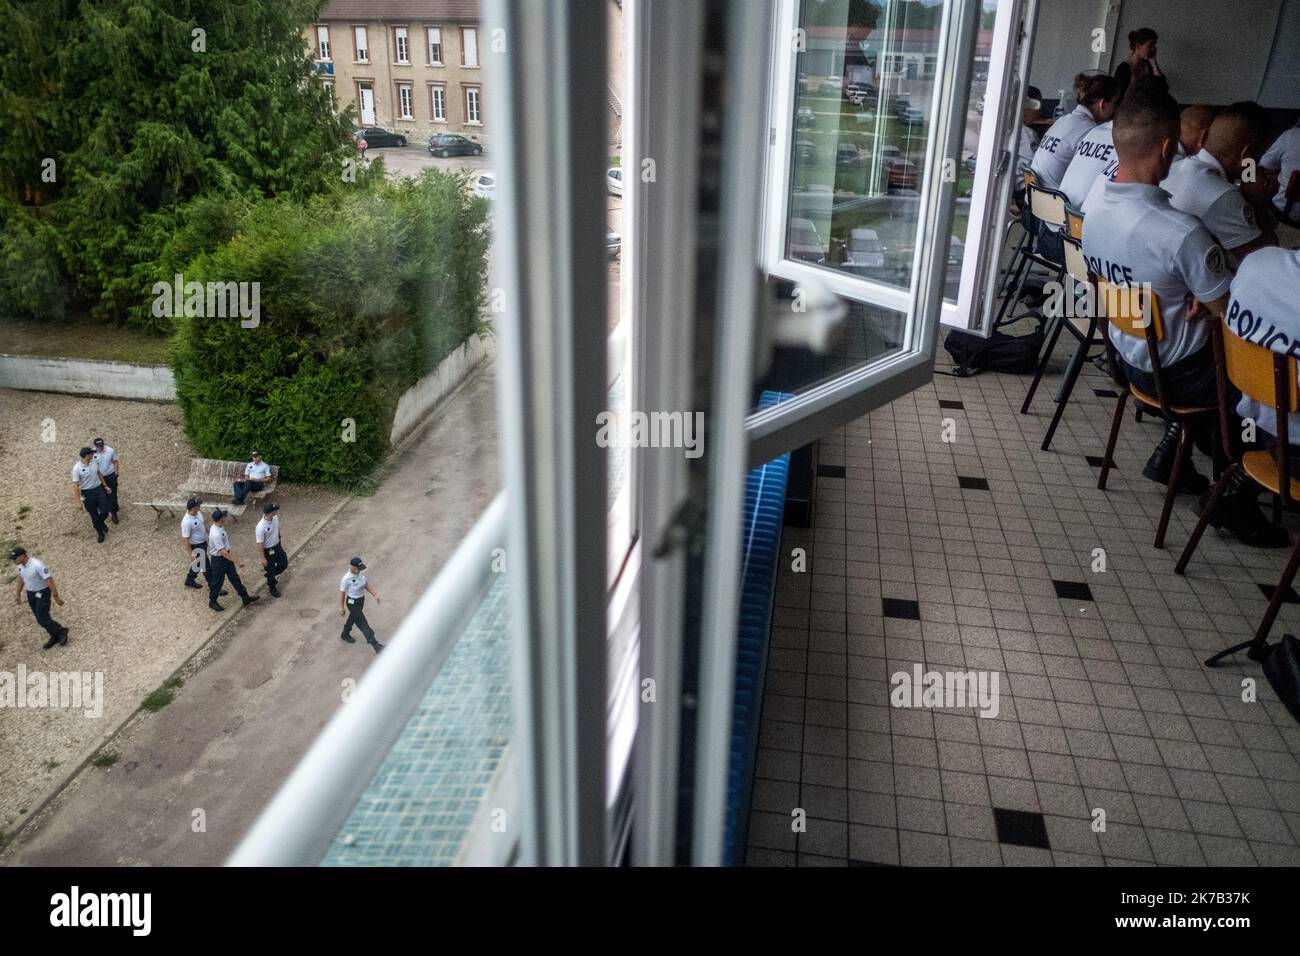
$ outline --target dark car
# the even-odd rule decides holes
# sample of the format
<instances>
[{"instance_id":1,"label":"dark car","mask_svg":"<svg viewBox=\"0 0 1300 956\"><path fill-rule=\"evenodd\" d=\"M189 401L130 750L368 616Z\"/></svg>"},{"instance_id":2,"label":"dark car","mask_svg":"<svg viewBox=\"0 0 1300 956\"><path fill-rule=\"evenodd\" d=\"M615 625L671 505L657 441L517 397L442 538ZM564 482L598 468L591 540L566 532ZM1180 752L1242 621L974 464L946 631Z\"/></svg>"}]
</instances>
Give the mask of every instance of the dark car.
<instances>
[{"instance_id":1,"label":"dark car","mask_svg":"<svg viewBox=\"0 0 1300 956\"><path fill-rule=\"evenodd\" d=\"M364 139L368 148L383 147L404 146L408 143L404 136L376 127L368 127L355 129L352 134L354 140Z\"/></svg>"},{"instance_id":2,"label":"dark car","mask_svg":"<svg viewBox=\"0 0 1300 956\"><path fill-rule=\"evenodd\" d=\"M445 158L450 156L473 155L480 155L484 152L482 145L457 134L440 134L431 138L428 145L429 154Z\"/></svg>"}]
</instances>

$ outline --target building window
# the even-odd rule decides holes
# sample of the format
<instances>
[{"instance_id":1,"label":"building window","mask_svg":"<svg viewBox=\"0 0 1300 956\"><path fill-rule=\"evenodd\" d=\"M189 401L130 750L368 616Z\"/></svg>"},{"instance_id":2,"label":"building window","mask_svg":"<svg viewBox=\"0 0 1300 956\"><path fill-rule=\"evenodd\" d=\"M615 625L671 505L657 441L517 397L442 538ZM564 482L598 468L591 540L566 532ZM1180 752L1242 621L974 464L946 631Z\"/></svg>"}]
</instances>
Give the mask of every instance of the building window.
<instances>
[{"instance_id":1,"label":"building window","mask_svg":"<svg viewBox=\"0 0 1300 956\"><path fill-rule=\"evenodd\" d=\"M461 28L462 66L469 67L479 67L479 59L477 35L477 28Z\"/></svg>"},{"instance_id":2,"label":"building window","mask_svg":"<svg viewBox=\"0 0 1300 956\"><path fill-rule=\"evenodd\" d=\"M396 57L395 62L399 64L410 64L409 50L408 29L405 27L394 27L395 39L395 49Z\"/></svg>"},{"instance_id":3,"label":"building window","mask_svg":"<svg viewBox=\"0 0 1300 956\"><path fill-rule=\"evenodd\" d=\"M331 52L329 36L329 28L326 26L317 26L317 59L321 61L329 61L331 58Z\"/></svg>"},{"instance_id":4,"label":"building window","mask_svg":"<svg viewBox=\"0 0 1300 956\"><path fill-rule=\"evenodd\" d=\"M432 119L436 122L446 122L446 90L444 86L431 86Z\"/></svg>"},{"instance_id":5,"label":"building window","mask_svg":"<svg viewBox=\"0 0 1300 956\"><path fill-rule=\"evenodd\" d=\"M413 103L412 88L409 84L399 84L397 88L400 112L400 119L410 120L414 118L412 110Z\"/></svg>"},{"instance_id":6,"label":"building window","mask_svg":"<svg viewBox=\"0 0 1300 956\"><path fill-rule=\"evenodd\" d=\"M428 65L443 65L442 40L440 28L434 27L427 28L428 46Z\"/></svg>"},{"instance_id":7,"label":"building window","mask_svg":"<svg viewBox=\"0 0 1300 956\"><path fill-rule=\"evenodd\" d=\"M326 90L331 105L334 105L334 88L333 81L327 80L323 80L322 84Z\"/></svg>"},{"instance_id":8,"label":"building window","mask_svg":"<svg viewBox=\"0 0 1300 956\"><path fill-rule=\"evenodd\" d=\"M465 88L465 107L466 123L472 125L481 125L480 102L480 88L476 86L469 86Z\"/></svg>"},{"instance_id":9,"label":"building window","mask_svg":"<svg viewBox=\"0 0 1300 956\"><path fill-rule=\"evenodd\" d=\"M367 31L365 26L356 26L354 29L354 42L355 58L357 62L369 62Z\"/></svg>"}]
</instances>

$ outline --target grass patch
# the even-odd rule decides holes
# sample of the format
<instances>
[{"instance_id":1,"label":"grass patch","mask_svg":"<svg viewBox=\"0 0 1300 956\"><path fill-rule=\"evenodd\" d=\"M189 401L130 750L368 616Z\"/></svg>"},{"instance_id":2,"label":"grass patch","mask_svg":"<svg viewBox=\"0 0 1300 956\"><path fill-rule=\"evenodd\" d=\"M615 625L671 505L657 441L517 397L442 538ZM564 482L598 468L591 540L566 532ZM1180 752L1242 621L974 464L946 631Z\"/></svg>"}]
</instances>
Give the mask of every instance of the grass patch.
<instances>
[{"instance_id":1,"label":"grass patch","mask_svg":"<svg viewBox=\"0 0 1300 956\"><path fill-rule=\"evenodd\" d=\"M166 365L170 363L169 338L136 328L121 328L82 317L64 321L0 320L0 354L43 356L125 362L152 365Z\"/></svg>"},{"instance_id":2,"label":"grass patch","mask_svg":"<svg viewBox=\"0 0 1300 956\"><path fill-rule=\"evenodd\" d=\"M141 709L151 713L155 713L171 703L175 698L175 693L170 689L164 688L160 688L150 693L142 702Z\"/></svg>"},{"instance_id":3,"label":"grass patch","mask_svg":"<svg viewBox=\"0 0 1300 956\"><path fill-rule=\"evenodd\" d=\"M45 768L47 771L51 771L57 768L61 764L57 761L51 760L47 760L45 763Z\"/></svg>"},{"instance_id":4,"label":"grass patch","mask_svg":"<svg viewBox=\"0 0 1300 956\"><path fill-rule=\"evenodd\" d=\"M91 760L91 764L96 767L104 768L108 768L116 764L120 758L120 754L113 752L102 752Z\"/></svg>"}]
</instances>

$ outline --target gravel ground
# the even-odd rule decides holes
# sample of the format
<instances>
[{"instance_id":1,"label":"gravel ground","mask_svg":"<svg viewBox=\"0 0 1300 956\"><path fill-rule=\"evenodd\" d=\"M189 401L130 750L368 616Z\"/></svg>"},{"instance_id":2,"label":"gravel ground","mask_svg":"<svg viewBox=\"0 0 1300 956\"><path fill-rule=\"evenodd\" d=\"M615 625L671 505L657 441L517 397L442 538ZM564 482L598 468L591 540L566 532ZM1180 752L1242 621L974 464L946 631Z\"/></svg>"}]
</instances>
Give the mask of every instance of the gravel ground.
<instances>
[{"instance_id":1,"label":"gravel ground","mask_svg":"<svg viewBox=\"0 0 1300 956\"><path fill-rule=\"evenodd\" d=\"M0 707L0 831L10 831L35 803L194 652L222 617L206 607L205 592L182 588L185 566L179 547L179 520L164 519L156 527L153 510L134 506L132 502L169 498L187 474L193 452L183 432L177 406L0 389L0 543L15 540L46 562L66 603L52 615L72 631L68 645L43 652L44 634L25 603L14 605L17 576L6 552L0 572L0 673L70 671L103 673L103 713L95 719L69 710ZM106 543L98 545L87 514L73 503L69 473L79 448L99 434L120 452L123 473L121 525L112 526ZM285 543L292 549L343 496L310 486L281 483L277 492ZM252 535L256 521L252 507L238 522L227 522L235 554L245 565L240 575L251 592L263 585ZM227 618L240 603L232 593L225 603ZM30 508L16 532L19 509ZM292 565L284 579L289 588L294 585Z\"/></svg>"}]
</instances>

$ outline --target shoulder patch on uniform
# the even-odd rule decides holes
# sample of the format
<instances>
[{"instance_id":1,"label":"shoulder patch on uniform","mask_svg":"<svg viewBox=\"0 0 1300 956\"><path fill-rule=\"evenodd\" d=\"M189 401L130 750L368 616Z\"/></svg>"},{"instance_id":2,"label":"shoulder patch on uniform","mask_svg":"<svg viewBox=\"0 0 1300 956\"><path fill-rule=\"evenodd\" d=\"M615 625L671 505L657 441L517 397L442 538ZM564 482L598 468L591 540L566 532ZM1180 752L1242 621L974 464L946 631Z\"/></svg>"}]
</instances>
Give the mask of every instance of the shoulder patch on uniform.
<instances>
[{"instance_id":1,"label":"shoulder patch on uniform","mask_svg":"<svg viewBox=\"0 0 1300 956\"><path fill-rule=\"evenodd\" d=\"M1216 244L1212 244L1207 250L1205 257L1205 266L1212 274L1219 275L1224 273L1226 268L1224 253L1221 247Z\"/></svg>"}]
</instances>

